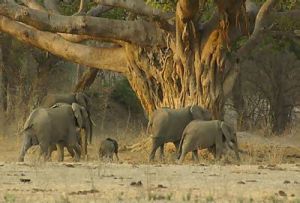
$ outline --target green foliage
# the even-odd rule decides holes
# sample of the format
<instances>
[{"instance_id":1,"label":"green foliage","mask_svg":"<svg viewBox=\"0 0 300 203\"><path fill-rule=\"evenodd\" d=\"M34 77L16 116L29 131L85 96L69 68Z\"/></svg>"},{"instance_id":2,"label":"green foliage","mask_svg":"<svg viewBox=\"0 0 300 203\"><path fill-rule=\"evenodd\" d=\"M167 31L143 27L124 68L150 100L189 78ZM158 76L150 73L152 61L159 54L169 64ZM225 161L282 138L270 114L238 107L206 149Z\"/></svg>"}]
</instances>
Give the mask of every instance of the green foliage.
<instances>
[{"instance_id":1,"label":"green foliage","mask_svg":"<svg viewBox=\"0 0 300 203\"><path fill-rule=\"evenodd\" d=\"M5 202L9 203L13 203L16 202L16 196L12 194L5 194L4 197Z\"/></svg>"},{"instance_id":2,"label":"green foliage","mask_svg":"<svg viewBox=\"0 0 300 203\"><path fill-rule=\"evenodd\" d=\"M124 19L126 16L127 15L125 10L120 8L116 8L112 9L110 11L106 12L101 16L103 17L113 19Z\"/></svg>"},{"instance_id":3,"label":"green foliage","mask_svg":"<svg viewBox=\"0 0 300 203\"><path fill-rule=\"evenodd\" d=\"M81 0L73 0L75 1L71 1L73 2L69 4L70 3L64 3L64 1L60 1L59 4L60 2L60 8L62 13L66 15L71 15L77 12L79 7L80 1Z\"/></svg>"},{"instance_id":4,"label":"green foliage","mask_svg":"<svg viewBox=\"0 0 300 203\"><path fill-rule=\"evenodd\" d=\"M157 8L161 9L165 11L175 11L177 0L146 0L146 4L147 4L155 8Z\"/></svg>"},{"instance_id":5,"label":"green foliage","mask_svg":"<svg viewBox=\"0 0 300 203\"><path fill-rule=\"evenodd\" d=\"M116 84L111 96L114 100L122 104L128 108L134 111L138 111L142 110L141 104L140 104L138 99L131 87L127 79L124 78L116 82Z\"/></svg>"},{"instance_id":6,"label":"green foliage","mask_svg":"<svg viewBox=\"0 0 300 203\"><path fill-rule=\"evenodd\" d=\"M215 9L216 9L216 5L215 5L213 0L207 0L206 3L203 8L203 12L202 10L203 13L201 17L201 21L204 22L208 20L212 17L213 14Z\"/></svg>"}]
</instances>

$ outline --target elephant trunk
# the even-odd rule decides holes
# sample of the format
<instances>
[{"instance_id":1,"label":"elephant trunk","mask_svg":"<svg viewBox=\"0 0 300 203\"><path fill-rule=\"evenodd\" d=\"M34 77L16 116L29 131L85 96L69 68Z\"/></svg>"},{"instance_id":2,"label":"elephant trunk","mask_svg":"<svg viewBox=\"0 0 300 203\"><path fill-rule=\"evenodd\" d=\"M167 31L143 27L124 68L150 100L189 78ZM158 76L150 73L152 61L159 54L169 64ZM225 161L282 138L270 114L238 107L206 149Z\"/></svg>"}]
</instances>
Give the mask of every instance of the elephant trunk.
<instances>
[{"instance_id":1,"label":"elephant trunk","mask_svg":"<svg viewBox=\"0 0 300 203\"><path fill-rule=\"evenodd\" d=\"M238 148L237 144L232 142L233 141L229 141L227 144L230 149L234 151L236 156L237 160L240 160L239 152L240 150Z\"/></svg>"},{"instance_id":2,"label":"elephant trunk","mask_svg":"<svg viewBox=\"0 0 300 203\"><path fill-rule=\"evenodd\" d=\"M234 150L234 151L236 155L237 160L240 161L239 150L237 146L236 146Z\"/></svg>"}]
</instances>

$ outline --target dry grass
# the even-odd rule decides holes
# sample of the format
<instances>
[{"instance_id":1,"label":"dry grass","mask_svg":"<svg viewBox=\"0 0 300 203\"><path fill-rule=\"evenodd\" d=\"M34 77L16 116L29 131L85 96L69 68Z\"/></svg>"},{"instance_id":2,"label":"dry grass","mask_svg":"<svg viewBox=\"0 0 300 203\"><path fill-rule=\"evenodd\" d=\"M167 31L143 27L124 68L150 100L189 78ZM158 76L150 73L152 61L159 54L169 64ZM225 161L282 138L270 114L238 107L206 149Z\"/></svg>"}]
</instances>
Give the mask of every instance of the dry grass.
<instances>
[{"instance_id":1,"label":"dry grass","mask_svg":"<svg viewBox=\"0 0 300 203\"><path fill-rule=\"evenodd\" d=\"M146 202L150 201L171 202L222 202L226 201L231 202L299 202L300 195L296 192L300 182L299 175L300 149L297 135L281 137L268 137L239 133L239 144L241 149L245 151L241 156L241 162L237 162L233 153L229 152L219 161L215 161L211 154L205 150L199 151L200 163L194 163L191 159L191 153L187 156L183 165L177 165L175 161L175 147L170 143L165 146L165 161L159 161L157 155L155 163L148 163L148 158L151 145L151 140L144 134L136 135L123 133L118 135L97 135L92 144L88 146L89 160L76 163L69 163L73 161L66 150L65 163L55 163L56 155L54 151L52 163L45 163L38 160L37 155L39 151L39 147L32 147L25 158L25 164L20 165L14 163L17 158L22 140L20 137L0 137L0 175L0 180L7 184L0 186L0 201L11 202L20 202L20 196L26 196L27 202L38 202L42 200L49 202L84 202L88 200L94 202ZM97 153L100 140L108 137L112 137L117 139L120 145L120 162L107 163L99 162ZM34 184L28 184L24 189L24 184L20 185L19 178L19 173L23 173L32 180ZM133 186L130 183L142 181L142 186L137 185ZM76 178L71 178L71 174L75 174ZM233 193L235 190L241 191L237 194ZM286 163L290 165L281 165Z\"/></svg>"}]
</instances>

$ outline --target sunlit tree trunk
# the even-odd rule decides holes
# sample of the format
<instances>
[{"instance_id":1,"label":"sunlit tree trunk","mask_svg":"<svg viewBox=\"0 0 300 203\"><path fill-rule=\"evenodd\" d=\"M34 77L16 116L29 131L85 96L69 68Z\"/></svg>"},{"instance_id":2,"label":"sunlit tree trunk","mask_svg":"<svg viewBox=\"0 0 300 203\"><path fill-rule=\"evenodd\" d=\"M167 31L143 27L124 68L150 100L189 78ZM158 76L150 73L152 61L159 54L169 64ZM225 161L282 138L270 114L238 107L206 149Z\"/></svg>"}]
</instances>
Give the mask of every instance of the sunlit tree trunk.
<instances>
[{"instance_id":1,"label":"sunlit tree trunk","mask_svg":"<svg viewBox=\"0 0 300 203\"><path fill-rule=\"evenodd\" d=\"M127 76L133 88L139 97L144 108L149 113L159 107L167 107L176 108L193 104L197 104L208 108L213 114L215 119L222 119L225 98L233 86L235 78L238 73L233 67L226 66L226 55L229 51L230 40L228 37L229 30L233 31L236 21L243 20L243 16L237 14L244 10L243 0L230 13L224 14L224 19L220 21L220 25L210 32L206 33L202 32L198 28L196 16L199 6L199 1L195 0L190 0L186 1L182 0L177 2L176 19L176 32L172 46L172 37L169 48L163 49L149 49L128 45L126 50L130 68Z\"/></svg>"}]
</instances>

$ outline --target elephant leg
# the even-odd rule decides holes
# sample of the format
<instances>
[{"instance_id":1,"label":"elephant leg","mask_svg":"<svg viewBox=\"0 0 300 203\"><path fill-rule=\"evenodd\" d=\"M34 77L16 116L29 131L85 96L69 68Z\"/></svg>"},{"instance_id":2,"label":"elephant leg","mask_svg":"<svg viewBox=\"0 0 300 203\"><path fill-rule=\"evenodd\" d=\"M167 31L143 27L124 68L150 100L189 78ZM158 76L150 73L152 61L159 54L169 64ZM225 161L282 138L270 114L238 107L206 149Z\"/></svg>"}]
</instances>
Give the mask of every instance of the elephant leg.
<instances>
[{"instance_id":1,"label":"elephant leg","mask_svg":"<svg viewBox=\"0 0 300 203\"><path fill-rule=\"evenodd\" d=\"M179 154L179 150L180 140L178 141L173 142L174 145L176 149L176 157L177 159L180 155Z\"/></svg>"},{"instance_id":2,"label":"elephant leg","mask_svg":"<svg viewBox=\"0 0 300 203\"><path fill-rule=\"evenodd\" d=\"M237 144L234 144L234 148L233 149L235 153L237 160L240 161L239 150Z\"/></svg>"},{"instance_id":3,"label":"elephant leg","mask_svg":"<svg viewBox=\"0 0 300 203\"><path fill-rule=\"evenodd\" d=\"M182 148L182 153L181 151L180 157L178 163L182 163L183 162L186 155L188 152L184 149L186 148Z\"/></svg>"},{"instance_id":4,"label":"elephant leg","mask_svg":"<svg viewBox=\"0 0 300 203\"><path fill-rule=\"evenodd\" d=\"M118 153L115 153L115 155L118 162L119 160Z\"/></svg>"},{"instance_id":5,"label":"elephant leg","mask_svg":"<svg viewBox=\"0 0 300 203\"><path fill-rule=\"evenodd\" d=\"M209 146L208 150L212 155L213 153L214 158L216 158L216 146L214 145L210 147Z\"/></svg>"},{"instance_id":6,"label":"elephant leg","mask_svg":"<svg viewBox=\"0 0 300 203\"><path fill-rule=\"evenodd\" d=\"M64 148L63 144L57 144L56 147L57 145L58 157L58 161L61 162L64 160Z\"/></svg>"},{"instance_id":7,"label":"elephant leg","mask_svg":"<svg viewBox=\"0 0 300 203\"><path fill-rule=\"evenodd\" d=\"M163 144L159 146L160 150L160 160L162 161L164 158L164 144Z\"/></svg>"},{"instance_id":8,"label":"elephant leg","mask_svg":"<svg viewBox=\"0 0 300 203\"><path fill-rule=\"evenodd\" d=\"M192 152L192 159L197 162L199 162L198 151L198 149L194 150Z\"/></svg>"},{"instance_id":9,"label":"elephant leg","mask_svg":"<svg viewBox=\"0 0 300 203\"><path fill-rule=\"evenodd\" d=\"M109 160L112 161L113 161L113 153L110 153L109 156Z\"/></svg>"},{"instance_id":10,"label":"elephant leg","mask_svg":"<svg viewBox=\"0 0 300 203\"><path fill-rule=\"evenodd\" d=\"M20 162L24 162L24 158L26 153L28 149L32 146L31 139L29 136L25 136L23 144L18 160Z\"/></svg>"},{"instance_id":11,"label":"elephant leg","mask_svg":"<svg viewBox=\"0 0 300 203\"><path fill-rule=\"evenodd\" d=\"M75 154L74 150L72 149L74 148L68 147L67 146L67 150L72 157L74 158Z\"/></svg>"},{"instance_id":12,"label":"elephant leg","mask_svg":"<svg viewBox=\"0 0 300 203\"><path fill-rule=\"evenodd\" d=\"M50 158L51 156L53 151L57 150L58 149L56 145L50 145L48 151Z\"/></svg>"},{"instance_id":13,"label":"elephant leg","mask_svg":"<svg viewBox=\"0 0 300 203\"><path fill-rule=\"evenodd\" d=\"M41 149L40 153L40 157L43 157L44 162L45 161L49 160L49 148L50 148L48 144L44 143L40 143L39 146L40 144L40 149Z\"/></svg>"},{"instance_id":14,"label":"elephant leg","mask_svg":"<svg viewBox=\"0 0 300 203\"><path fill-rule=\"evenodd\" d=\"M218 144L216 146L216 159L219 160L220 160L223 149L222 145Z\"/></svg>"},{"instance_id":15,"label":"elephant leg","mask_svg":"<svg viewBox=\"0 0 300 203\"><path fill-rule=\"evenodd\" d=\"M76 160L76 162L80 160L81 152L81 148L79 144L77 142L73 147L75 153L74 160L75 162Z\"/></svg>"},{"instance_id":16,"label":"elephant leg","mask_svg":"<svg viewBox=\"0 0 300 203\"><path fill-rule=\"evenodd\" d=\"M152 138L152 149L149 157L149 161L153 161L155 156L155 154L159 146L161 146L161 142L160 144L159 139L155 138Z\"/></svg>"}]
</instances>

